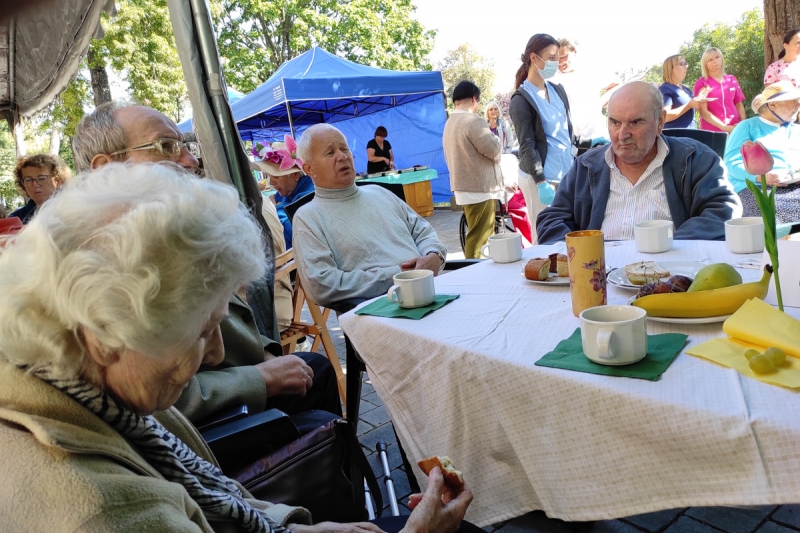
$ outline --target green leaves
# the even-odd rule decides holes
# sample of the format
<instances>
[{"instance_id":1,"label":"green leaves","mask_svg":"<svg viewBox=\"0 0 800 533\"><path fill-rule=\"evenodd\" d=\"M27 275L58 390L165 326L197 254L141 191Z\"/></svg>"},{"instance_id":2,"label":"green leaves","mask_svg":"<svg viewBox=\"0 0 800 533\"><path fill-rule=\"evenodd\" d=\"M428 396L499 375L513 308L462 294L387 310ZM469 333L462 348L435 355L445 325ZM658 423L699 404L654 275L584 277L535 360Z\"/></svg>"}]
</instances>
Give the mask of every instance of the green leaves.
<instances>
[{"instance_id":1,"label":"green leaves","mask_svg":"<svg viewBox=\"0 0 800 533\"><path fill-rule=\"evenodd\" d=\"M411 16L416 8L410 0L260 0L213 0L212 11L218 34L218 44L229 84L240 91L249 92L268 79L281 64L308 50L315 45L339 56L366 65L395 70L431 70L426 57L432 48L435 32L426 30Z\"/></svg>"},{"instance_id":2,"label":"green leaves","mask_svg":"<svg viewBox=\"0 0 800 533\"><path fill-rule=\"evenodd\" d=\"M470 80L480 88L482 103L487 103L492 97L495 78L494 66L493 62L488 61L478 54L469 44L465 43L454 50L450 50L436 68L441 71L445 88L448 107L452 110L452 96L455 85L464 80ZM509 89L513 84L513 80L509 79L508 84Z\"/></svg>"},{"instance_id":3,"label":"green leaves","mask_svg":"<svg viewBox=\"0 0 800 533\"><path fill-rule=\"evenodd\" d=\"M767 190L766 180L766 176L762 175L761 178L762 187L760 190L754 182L747 180L746 184L748 188L752 193L761 212L764 223L765 231L765 246L773 266L778 306L779 310L783 311L782 295L780 286L779 273L779 264L777 242L776 219L775 196L776 187L773 185L770 191Z\"/></svg>"},{"instance_id":4,"label":"green leaves","mask_svg":"<svg viewBox=\"0 0 800 533\"><path fill-rule=\"evenodd\" d=\"M105 30L105 37L95 47L96 55L104 57L114 70L120 72L129 85L131 95L134 101L157 109L178 122L188 102L188 95L173 33L166 0L120 0L117 4L118 8L117 15L113 17L104 16L102 24Z\"/></svg>"},{"instance_id":5,"label":"green leaves","mask_svg":"<svg viewBox=\"0 0 800 533\"><path fill-rule=\"evenodd\" d=\"M747 12L733 25L719 23L713 26L707 24L694 32L692 41L681 46L680 51L689 64L684 84L692 87L693 83L702 76L700 60L703 53L708 47L717 47L723 52L725 72L735 75L748 101L763 89L764 55L764 20L760 9L754 9ZM749 117L754 115L749 106L745 105Z\"/></svg>"}]
</instances>

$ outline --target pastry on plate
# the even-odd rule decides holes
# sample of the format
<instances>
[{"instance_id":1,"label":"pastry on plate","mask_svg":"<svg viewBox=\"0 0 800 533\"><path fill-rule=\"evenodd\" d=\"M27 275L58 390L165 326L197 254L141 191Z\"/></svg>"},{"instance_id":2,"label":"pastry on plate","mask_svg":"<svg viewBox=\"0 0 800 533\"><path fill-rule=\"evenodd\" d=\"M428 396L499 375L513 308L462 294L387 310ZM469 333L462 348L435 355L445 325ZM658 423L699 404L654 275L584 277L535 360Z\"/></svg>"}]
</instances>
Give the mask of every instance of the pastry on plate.
<instances>
[{"instance_id":1,"label":"pastry on plate","mask_svg":"<svg viewBox=\"0 0 800 533\"><path fill-rule=\"evenodd\" d=\"M653 261L641 261L624 266L629 282L635 285L642 285L649 282L655 282L663 278L670 276L670 272L663 268Z\"/></svg>"}]
</instances>

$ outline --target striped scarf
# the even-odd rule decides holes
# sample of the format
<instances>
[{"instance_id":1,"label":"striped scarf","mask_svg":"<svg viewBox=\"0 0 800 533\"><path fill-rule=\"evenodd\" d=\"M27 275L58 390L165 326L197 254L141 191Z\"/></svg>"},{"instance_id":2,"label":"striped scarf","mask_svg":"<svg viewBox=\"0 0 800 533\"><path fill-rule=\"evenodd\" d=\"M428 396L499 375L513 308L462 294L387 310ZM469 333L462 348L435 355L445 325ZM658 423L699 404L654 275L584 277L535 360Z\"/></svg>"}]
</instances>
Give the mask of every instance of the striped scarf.
<instances>
[{"instance_id":1,"label":"striped scarf","mask_svg":"<svg viewBox=\"0 0 800 533\"><path fill-rule=\"evenodd\" d=\"M199 457L185 444L165 428L153 416L140 416L119 405L99 388L82 379L62 380L51 377L45 369L36 373L38 377L61 391L92 412L133 443L151 466L156 469L169 481L181 484L193 500L198 503L206 517L231 520L236 523L245 531L253 533L292 533L288 529L276 523L244 500L244 496L232 480L228 478L214 465Z\"/></svg>"}]
</instances>

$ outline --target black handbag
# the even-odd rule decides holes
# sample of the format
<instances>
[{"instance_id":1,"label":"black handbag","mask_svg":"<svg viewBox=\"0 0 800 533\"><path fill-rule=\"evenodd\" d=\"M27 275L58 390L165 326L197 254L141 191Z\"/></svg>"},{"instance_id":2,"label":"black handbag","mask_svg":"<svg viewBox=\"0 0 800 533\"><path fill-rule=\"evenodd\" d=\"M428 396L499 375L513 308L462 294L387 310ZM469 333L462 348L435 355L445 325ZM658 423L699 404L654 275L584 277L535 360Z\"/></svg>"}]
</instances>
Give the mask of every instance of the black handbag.
<instances>
[{"instance_id":1,"label":"black handbag","mask_svg":"<svg viewBox=\"0 0 800 533\"><path fill-rule=\"evenodd\" d=\"M258 499L271 502L304 507L310 511L314 524L324 521L347 522L367 520L364 479L376 503L376 512L379 516L383 506L381 493L376 479L350 424L343 419L335 418L326 422L279 449L269 453L251 464L226 473L239 482Z\"/></svg>"}]
</instances>

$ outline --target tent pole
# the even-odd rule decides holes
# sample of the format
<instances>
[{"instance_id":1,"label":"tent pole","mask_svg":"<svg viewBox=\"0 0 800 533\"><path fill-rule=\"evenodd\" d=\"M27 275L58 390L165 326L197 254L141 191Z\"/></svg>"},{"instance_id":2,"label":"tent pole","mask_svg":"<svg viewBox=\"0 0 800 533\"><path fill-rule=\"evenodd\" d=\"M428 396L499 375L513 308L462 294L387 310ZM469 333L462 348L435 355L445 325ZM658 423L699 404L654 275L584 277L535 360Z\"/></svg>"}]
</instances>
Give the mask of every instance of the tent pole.
<instances>
[{"instance_id":1,"label":"tent pole","mask_svg":"<svg viewBox=\"0 0 800 533\"><path fill-rule=\"evenodd\" d=\"M291 108L289 101L287 99L286 104L287 114L292 138L296 140L295 129L294 127L292 115Z\"/></svg>"}]
</instances>

